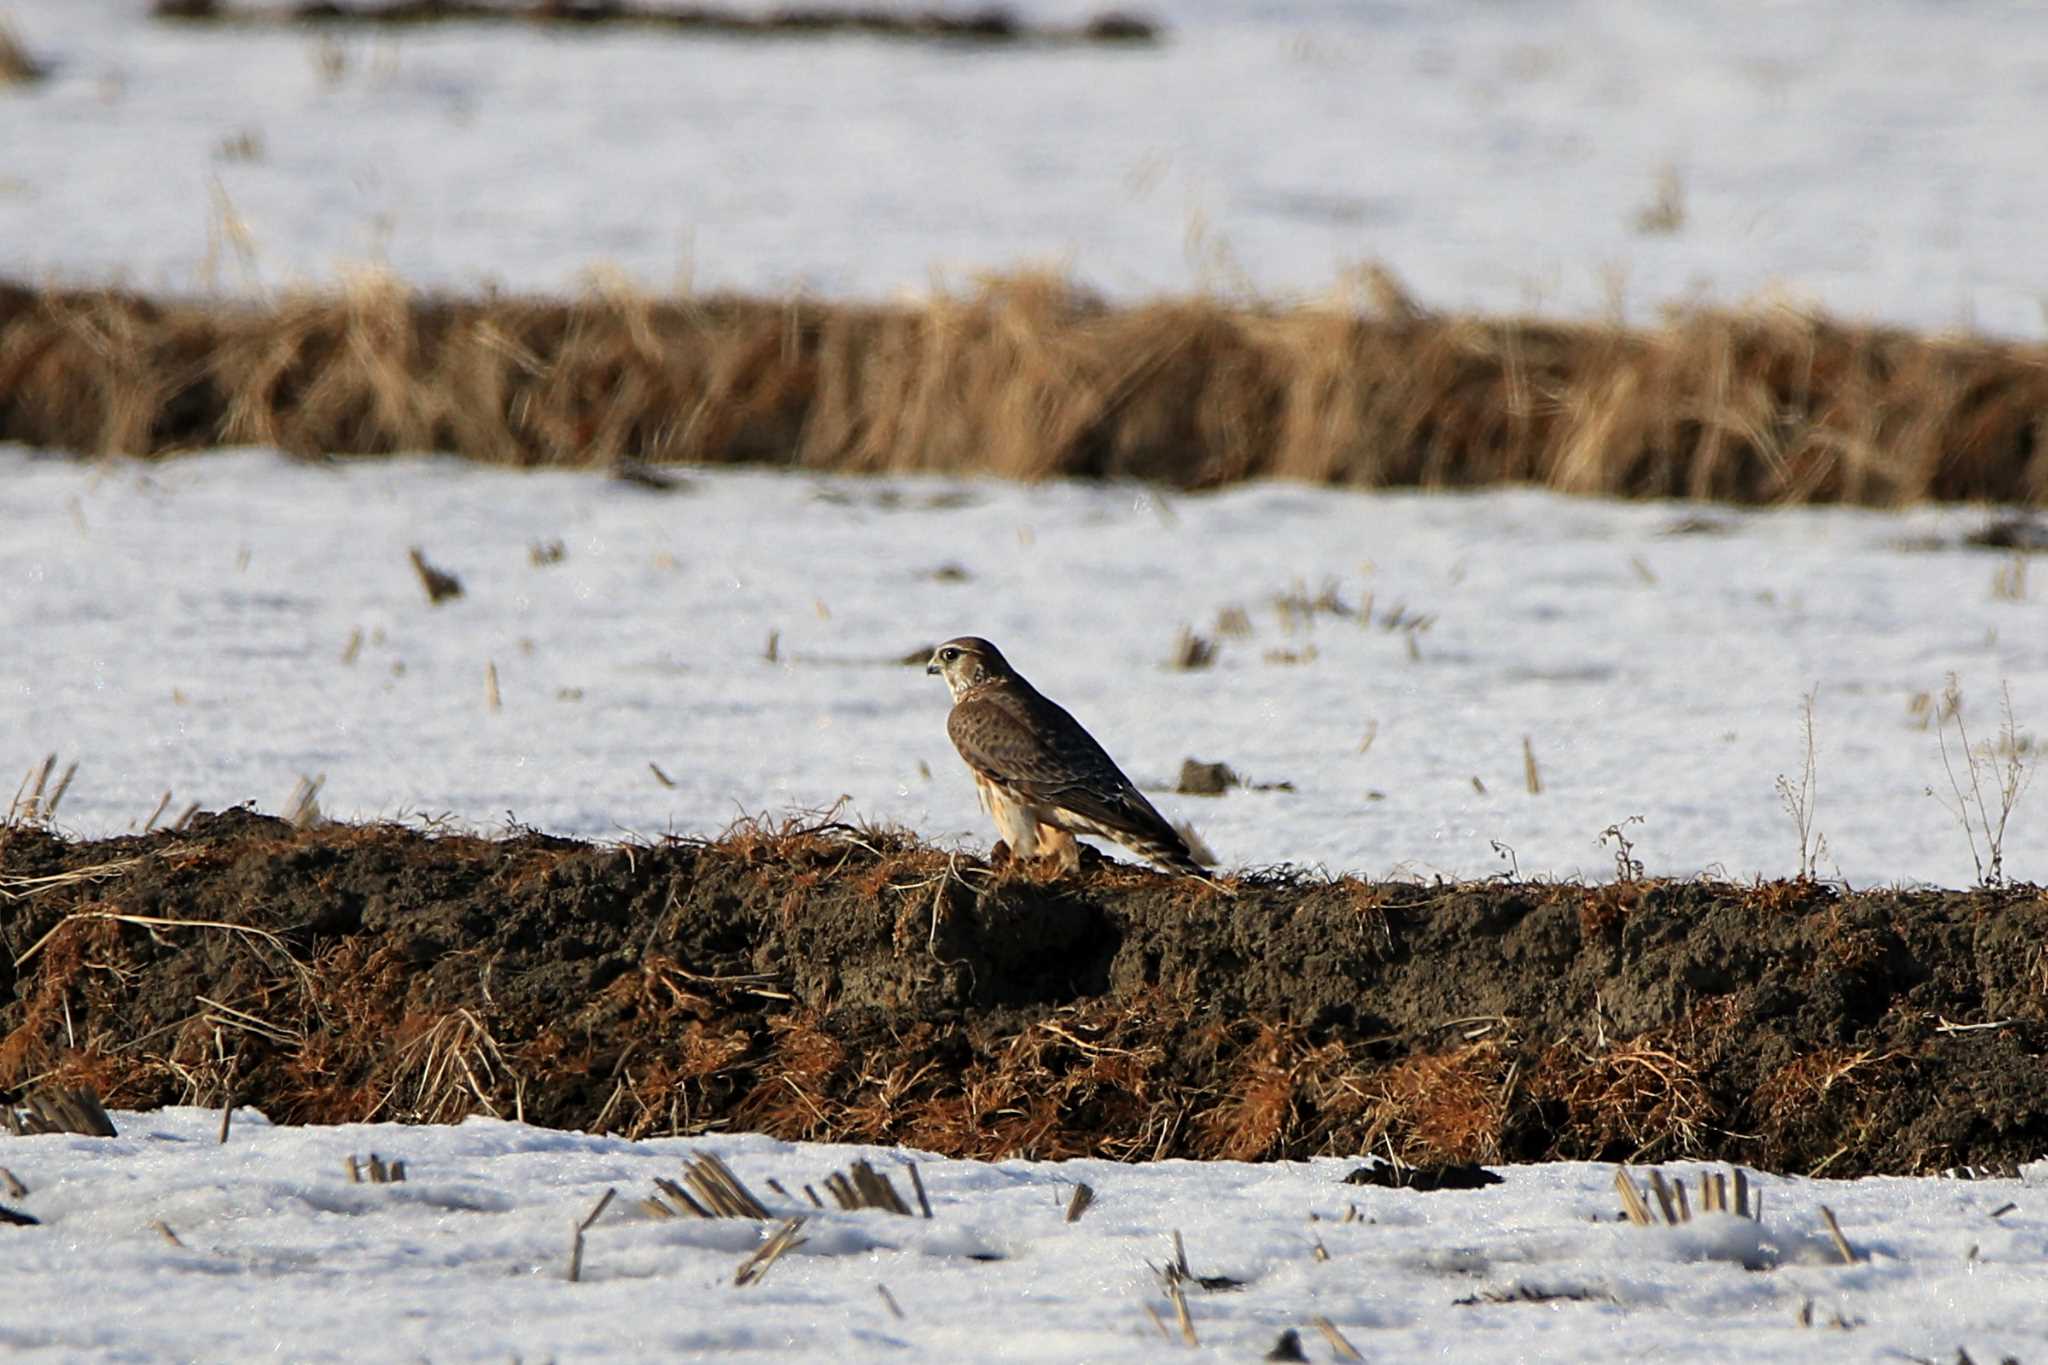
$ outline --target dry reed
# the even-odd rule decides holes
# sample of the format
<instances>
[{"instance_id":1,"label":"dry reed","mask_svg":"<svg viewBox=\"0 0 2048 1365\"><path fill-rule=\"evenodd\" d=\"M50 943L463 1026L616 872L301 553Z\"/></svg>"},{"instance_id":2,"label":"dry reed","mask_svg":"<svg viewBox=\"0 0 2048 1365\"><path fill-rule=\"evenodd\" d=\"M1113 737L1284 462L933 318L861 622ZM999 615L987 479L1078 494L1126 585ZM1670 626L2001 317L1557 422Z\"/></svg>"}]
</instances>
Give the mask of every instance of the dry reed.
<instances>
[{"instance_id":1,"label":"dry reed","mask_svg":"<svg viewBox=\"0 0 2048 1365\"><path fill-rule=\"evenodd\" d=\"M2048 347L1833 323L1784 311L1685 314L1656 329L1439 316L1414 309L1378 317L1326 306L1248 307L1203 297L1113 307L1055 278L992 278L972 293L895 306L723 297L654 299L616 288L565 301L423 297L383 278L260 304L0 285L0 439L90 454L160 455L224 444L269 444L303 455L444 451L511 466L762 463L841 472L1133 477L1201 487L1257 477L1370 487L1528 483L1576 493L1884 505L1963 499L2040 503L2048 490Z\"/></svg>"}]
</instances>

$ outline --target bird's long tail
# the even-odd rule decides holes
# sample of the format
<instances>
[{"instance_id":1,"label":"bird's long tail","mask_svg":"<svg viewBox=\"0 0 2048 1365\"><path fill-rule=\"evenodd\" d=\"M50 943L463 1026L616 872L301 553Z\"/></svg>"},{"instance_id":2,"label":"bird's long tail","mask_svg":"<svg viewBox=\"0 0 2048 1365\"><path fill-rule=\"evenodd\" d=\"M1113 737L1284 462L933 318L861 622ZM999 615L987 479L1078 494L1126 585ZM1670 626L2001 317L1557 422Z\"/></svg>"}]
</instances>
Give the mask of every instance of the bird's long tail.
<instances>
[{"instance_id":1,"label":"bird's long tail","mask_svg":"<svg viewBox=\"0 0 2048 1365\"><path fill-rule=\"evenodd\" d=\"M1228 892L1194 857L1184 839L1162 821L1162 834L1128 835L1123 841L1128 849L1161 870L1199 880L1214 888Z\"/></svg>"}]
</instances>

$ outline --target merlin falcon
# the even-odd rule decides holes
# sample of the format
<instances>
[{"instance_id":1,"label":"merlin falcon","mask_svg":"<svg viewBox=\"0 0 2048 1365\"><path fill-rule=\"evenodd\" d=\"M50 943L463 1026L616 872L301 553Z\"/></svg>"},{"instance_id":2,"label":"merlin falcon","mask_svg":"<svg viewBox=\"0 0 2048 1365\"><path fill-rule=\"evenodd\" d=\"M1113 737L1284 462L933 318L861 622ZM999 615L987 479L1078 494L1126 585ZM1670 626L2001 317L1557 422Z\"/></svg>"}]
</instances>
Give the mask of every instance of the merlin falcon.
<instances>
[{"instance_id":1,"label":"merlin falcon","mask_svg":"<svg viewBox=\"0 0 2048 1365\"><path fill-rule=\"evenodd\" d=\"M1166 871L1205 878L1186 843L1118 767L1101 746L1067 711L1041 694L1019 675L992 643L977 637L960 637L936 646L925 670L946 680L954 702L947 724L949 736L975 778L983 806L989 811L1013 859L1043 859L1068 872L1079 866L1078 834L1106 838Z\"/></svg>"}]
</instances>

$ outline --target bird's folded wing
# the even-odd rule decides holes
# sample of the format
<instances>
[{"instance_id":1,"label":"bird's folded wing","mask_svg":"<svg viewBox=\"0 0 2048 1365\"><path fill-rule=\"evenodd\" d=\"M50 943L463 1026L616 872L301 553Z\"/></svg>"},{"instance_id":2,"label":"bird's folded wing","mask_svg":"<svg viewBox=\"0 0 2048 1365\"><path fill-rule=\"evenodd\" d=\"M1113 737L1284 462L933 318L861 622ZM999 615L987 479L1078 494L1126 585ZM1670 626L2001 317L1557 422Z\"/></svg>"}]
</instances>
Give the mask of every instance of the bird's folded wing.
<instances>
[{"instance_id":1,"label":"bird's folded wing","mask_svg":"<svg viewBox=\"0 0 2048 1365\"><path fill-rule=\"evenodd\" d=\"M1041 703L1046 715L1026 716L994 699L966 700L953 707L947 729L963 759L974 770L1034 802L1060 807L1114 829L1153 831L1166 826L1164 820L1085 730L1050 702Z\"/></svg>"},{"instance_id":2,"label":"bird's folded wing","mask_svg":"<svg viewBox=\"0 0 2048 1365\"><path fill-rule=\"evenodd\" d=\"M959 702L948 716L947 730L961 756L972 769L986 777L1021 790L1064 786L1075 778L1076 767L1066 745L1051 743L1041 727L1035 726L1010 707L992 700L978 699Z\"/></svg>"},{"instance_id":3,"label":"bird's folded wing","mask_svg":"<svg viewBox=\"0 0 2048 1365\"><path fill-rule=\"evenodd\" d=\"M1084 817L1108 830L1140 835L1150 838L1177 841L1178 836L1148 800L1133 788L1107 796L1084 789L1070 789L1047 800L1065 811Z\"/></svg>"}]
</instances>

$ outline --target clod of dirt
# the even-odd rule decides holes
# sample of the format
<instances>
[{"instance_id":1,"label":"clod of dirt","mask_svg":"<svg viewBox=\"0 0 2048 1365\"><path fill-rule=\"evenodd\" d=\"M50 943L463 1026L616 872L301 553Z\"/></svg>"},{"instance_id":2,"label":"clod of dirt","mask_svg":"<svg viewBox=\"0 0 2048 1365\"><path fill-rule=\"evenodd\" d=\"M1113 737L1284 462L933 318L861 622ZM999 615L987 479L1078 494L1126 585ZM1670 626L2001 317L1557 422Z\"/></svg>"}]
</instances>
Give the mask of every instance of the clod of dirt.
<instances>
[{"instance_id":1,"label":"clod of dirt","mask_svg":"<svg viewBox=\"0 0 2048 1365\"><path fill-rule=\"evenodd\" d=\"M1452 1300L1452 1306L1485 1306L1521 1303L1544 1304L1560 1302L1616 1302L1611 1293L1580 1287L1551 1289L1529 1284L1516 1284L1503 1289L1491 1289Z\"/></svg>"},{"instance_id":2,"label":"clod of dirt","mask_svg":"<svg viewBox=\"0 0 2048 1365\"><path fill-rule=\"evenodd\" d=\"M1138 15L1111 10L1088 20L1083 29L1085 36L1098 41L1123 42L1151 42L1159 36L1160 31L1156 22Z\"/></svg>"},{"instance_id":3,"label":"clod of dirt","mask_svg":"<svg viewBox=\"0 0 2048 1365\"><path fill-rule=\"evenodd\" d=\"M628 457L619 457L611 465L611 477L615 481L657 493L688 492L694 491L694 485L677 472Z\"/></svg>"},{"instance_id":4,"label":"clod of dirt","mask_svg":"<svg viewBox=\"0 0 2048 1365\"><path fill-rule=\"evenodd\" d=\"M1416 1166L1383 1162L1356 1167L1344 1177L1343 1184L1414 1190L1422 1192L1475 1189L1503 1182L1503 1177L1475 1163L1447 1163L1429 1166Z\"/></svg>"},{"instance_id":5,"label":"clod of dirt","mask_svg":"<svg viewBox=\"0 0 2048 1365\"><path fill-rule=\"evenodd\" d=\"M1176 794L1207 796L1218 796L1231 789L1240 787L1253 792L1292 792L1296 789L1291 781L1265 782L1248 782L1226 763L1205 761L1189 758L1184 760L1175 789Z\"/></svg>"},{"instance_id":6,"label":"clod of dirt","mask_svg":"<svg viewBox=\"0 0 2048 1365\"><path fill-rule=\"evenodd\" d=\"M1310 1358L1304 1352L1298 1330L1289 1328L1281 1333L1275 1345L1262 1359L1271 1362L1304 1362Z\"/></svg>"},{"instance_id":7,"label":"clod of dirt","mask_svg":"<svg viewBox=\"0 0 2048 1365\"><path fill-rule=\"evenodd\" d=\"M1179 794L1189 795L1216 796L1242 784L1241 777L1225 762L1205 762L1191 757L1184 760L1175 790Z\"/></svg>"},{"instance_id":8,"label":"clod of dirt","mask_svg":"<svg viewBox=\"0 0 2048 1365\"><path fill-rule=\"evenodd\" d=\"M1974 547L2036 553L2048 552L2048 523L2029 517L1997 518L1964 537L1964 543Z\"/></svg>"},{"instance_id":9,"label":"clod of dirt","mask_svg":"<svg viewBox=\"0 0 2048 1365\"><path fill-rule=\"evenodd\" d=\"M744 825L717 839L602 846L526 832L495 839L378 825L309 828L238 809L141 836L75 843L37 826L0 832L0 1088L92 1085L110 1108L237 1101L282 1122L455 1121L473 1112L632 1136L737 1129L794 1138L909 1145L956 1156L1273 1159L1381 1150L1417 1167L1554 1159L1727 1161L1755 1169L1841 1176L2014 1166L2048 1152L2048 1002L2038 971L2048 900L2038 888L1838 893L1811 882L1425 885L1334 880L1284 869L1221 877L1225 889L1104 860L1065 878L1022 877L899 833L836 824Z\"/></svg>"}]
</instances>

